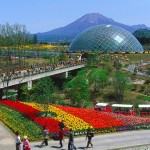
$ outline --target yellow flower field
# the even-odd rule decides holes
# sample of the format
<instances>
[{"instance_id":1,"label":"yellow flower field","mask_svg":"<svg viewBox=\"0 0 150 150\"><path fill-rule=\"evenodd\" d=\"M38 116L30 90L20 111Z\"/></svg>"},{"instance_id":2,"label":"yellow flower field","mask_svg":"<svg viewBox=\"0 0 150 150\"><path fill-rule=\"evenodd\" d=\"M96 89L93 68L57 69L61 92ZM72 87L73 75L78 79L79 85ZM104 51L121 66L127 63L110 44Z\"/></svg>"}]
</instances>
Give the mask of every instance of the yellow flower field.
<instances>
[{"instance_id":1,"label":"yellow flower field","mask_svg":"<svg viewBox=\"0 0 150 150\"><path fill-rule=\"evenodd\" d=\"M65 122L67 128L71 128L76 131L78 130L82 131L80 130L84 130L88 128L89 127L93 129L93 127L83 120L68 113L63 111L62 110L55 107L56 106L49 105L49 109L48 107L49 112L57 113L56 114L57 116L53 118L59 121L61 121L63 119ZM25 104L26 104L41 111L44 111L44 105L42 104L33 103L29 103L25 102Z\"/></svg>"}]
</instances>

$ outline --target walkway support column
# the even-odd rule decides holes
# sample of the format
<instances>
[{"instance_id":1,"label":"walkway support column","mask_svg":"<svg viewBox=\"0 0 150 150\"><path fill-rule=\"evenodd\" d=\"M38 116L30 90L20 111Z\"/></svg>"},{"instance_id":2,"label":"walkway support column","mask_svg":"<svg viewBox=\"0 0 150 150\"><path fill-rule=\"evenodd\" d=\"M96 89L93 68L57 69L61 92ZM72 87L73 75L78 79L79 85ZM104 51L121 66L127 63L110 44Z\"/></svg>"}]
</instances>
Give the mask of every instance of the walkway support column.
<instances>
[{"instance_id":1,"label":"walkway support column","mask_svg":"<svg viewBox=\"0 0 150 150\"><path fill-rule=\"evenodd\" d=\"M2 99L4 93L3 89L0 89L0 99Z\"/></svg>"},{"instance_id":2,"label":"walkway support column","mask_svg":"<svg viewBox=\"0 0 150 150\"><path fill-rule=\"evenodd\" d=\"M32 89L32 81L27 82L28 86L27 84L28 87L28 90Z\"/></svg>"},{"instance_id":3,"label":"walkway support column","mask_svg":"<svg viewBox=\"0 0 150 150\"><path fill-rule=\"evenodd\" d=\"M68 78L68 70L65 74L65 78Z\"/></svg>"}]
</instances>

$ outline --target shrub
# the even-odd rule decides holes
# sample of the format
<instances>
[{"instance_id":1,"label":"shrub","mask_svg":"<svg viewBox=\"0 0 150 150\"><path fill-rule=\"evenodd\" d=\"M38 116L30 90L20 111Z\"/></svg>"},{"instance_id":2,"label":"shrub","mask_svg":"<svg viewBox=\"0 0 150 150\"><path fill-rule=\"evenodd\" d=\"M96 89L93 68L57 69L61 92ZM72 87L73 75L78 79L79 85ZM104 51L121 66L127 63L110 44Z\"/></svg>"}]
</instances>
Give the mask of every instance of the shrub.
<instances>
[{"instance_id":1,"label":"shrub","mask_svg":"<svg viewBox=\"0 0 150 150\"><path fill-rule=\"evenodd\" d=\"M149 83L150 85L150 79L147 79L144 84L148 85Z\"/></svg>"},{"instance_id":2,"label":"shrub","mask_svg":"<svg viewBox=\"0 0 150 150\"><path fill-rule=\"evenodd\" d=\"M144 92L145 88L146 87L142 85L139 91L140 92Z\"/></svg>"},{"instance_id":3,"label":"shrub","mask_svg":"<svg viewBox=\"0 0 150 150\"><path fill-rule=\"evenodd\" d=\"M136 91L137 89L137 84L133 84L131 89L132 91Z\"/></svg>"},{"instance_id":4,"label":"shrub","mask_svg":"<svg viewBox=\"0 0 150 150\"><path fill-rule=\"evenodd\" d=\"M124 67L128 67L129 65L130 64L125 64Z\"/></svg>"},{"instance_id":5,"label":"shrub","mask_svg":"<svg viewBox=\"0 0 150 150\"><path fill-rule=\"evenodd\" d=\"M150 97L148 96L139 95L138 97L137 95L137 99L141 99L146 101L150 101Z\"/></svg>"}]
</instances>

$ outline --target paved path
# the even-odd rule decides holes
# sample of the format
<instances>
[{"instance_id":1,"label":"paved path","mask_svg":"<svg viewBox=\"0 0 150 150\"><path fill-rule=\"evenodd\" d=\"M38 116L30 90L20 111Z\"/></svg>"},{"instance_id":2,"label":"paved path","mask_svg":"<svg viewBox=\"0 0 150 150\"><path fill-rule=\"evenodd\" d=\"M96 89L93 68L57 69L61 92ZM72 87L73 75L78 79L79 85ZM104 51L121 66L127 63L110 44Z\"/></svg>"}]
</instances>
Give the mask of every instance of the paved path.
<instances>
[{"instance_id":1,"label":"paved path","mask_svg":"<svg viewBox=\"0 0 150 150\"><path fill-rule=\"evenodd\" d=\"M140 67L138 66L142 66L145 65L150 64L150 61L146 61L148 62L145 62L141 64L132 64L127 67L122 68L127 71L129 71L133 73L134 73L134 69ZM137 74L146 76L150 76L150 75L145 72L137 71Z\"/></svg>"},{"instance_id":2,"label":"paved path","mask_svg":"<svg viewBox=\"0 0 150 150\"><path fill-rule=\"evenodd\" d=\"M122 132L105 134L96 136L93 138L93 142L94 148L90 148L88 149L99 150L113 150L118 148L123 150L145 150L149 148L150 150L150 130L143 130L139 131L134 131ZM15 150L15 141L14 137L11 133L10 130L6 127L0 122L0 150ZM48 147L47 145L41 148L39 146L41 142L31 142L31 150L41 150L39 149L48 150L55 150L60 149L59 146L59 142L57 141L51 141L50 139ZM77 149L81 150L85 148L87 142L85 139L85 137L81 137L79 138L75 138L75 144L77 148ZM65 142L63 142L64 146L61 150L67 150L67 147L68 139L65 139ZM130 147L132 146L136 146L138 147L127 148L123 148L126 147ZM143 145L145 146L140 146Z\"/></svg>"},{"instance_id":3,"label":"paved path","mask_svg":"<svg viewBox=\"0 0 150 150\"><path fill-rule=\"evenodd\" d=\"M0 150L15 150L14 140L15 142L15 140L13 135L12 135L10 130L0 121Z\"/></svg>"},{"instance_id":4,"label":"paved path","mask_svg":"<svg viewBox=\"0 0 150 150\"><path fill-rule=\"evenodd\" d=\"M140 131L135 131L125 132L113 133L100 135L93 138L93 142L94 148L89 148L87 149L100 150L111 150L119 148L135 146L136 145L146 145L150 143L150 130L144 130ZM41 143L40 142L36 143L31 143L32 150L40 150L38 149L48 150L50 149L55 150L59 149L59 142L57 141L49 141L49 146L47 147L40 148L37 146ZM86 143L87 141L83 137L81 138L75 138L75 144L77 148L78 149L83 150L81 149L85 149ZM63 150L67 150L67 145L68 139L66 139L64 143L64 148L60 149ZM146 146L140 146L141 148L145 147L150 148L150 145ZM137 150L137 148L137 147L134 148ZM130 148L126 148L124 149L128 149ZM133 147L132 150L134 149ZM138 149L139 150L139 147Z\"/></svg>"}]
</instances>

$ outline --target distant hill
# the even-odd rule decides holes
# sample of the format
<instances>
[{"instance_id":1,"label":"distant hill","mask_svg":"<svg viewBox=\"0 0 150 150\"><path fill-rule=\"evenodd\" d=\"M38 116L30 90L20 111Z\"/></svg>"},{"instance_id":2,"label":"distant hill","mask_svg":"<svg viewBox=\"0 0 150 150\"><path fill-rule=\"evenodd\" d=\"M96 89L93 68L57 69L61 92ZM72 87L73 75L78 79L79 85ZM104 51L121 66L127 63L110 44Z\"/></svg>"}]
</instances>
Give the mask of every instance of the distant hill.
<instances>
[{"instance_id":1,"label":"distant hill","mask_svg":"<svg viewBox=\"0 0 150 150\"><path fill-rule=\"evenodd\" d=\"M141 44L147 46L145 45L150 45L150 30L144 29L138 29L140 30L135 30L137 31L133 32L133 34Z\"/></svg>"},{"instance_id":2,"label":"distant hill","mask_svg":"<svg viewBox=\"0 0 150 150\"><path fill-rule=\"evenodd\" d=\"M133 35L137 38L150 38L150 30L144 29L140 29L136 30L134 33L133 31Z\"/></svg>"},{"instance_id":3,"label":"distant hill","mask_svg":"<svg viewBox=\"0 0 150 150\"><path fill-rule=\"evenodd\" d=\"M90 13L92 14L87 14L73 22L65 26L66 27L61 27L47 32L41 33L37 33L38 39L39 41L52 42L72 41L74 37L86 29L92 26L102 24L109 24L121 27L130 32L133 32L139 29L146 29L150 30L150 28L143 24L135 25L131 26L127 25L117 22L110 18L108 18L98 13Z\"/></svg>"}]
</instances>

